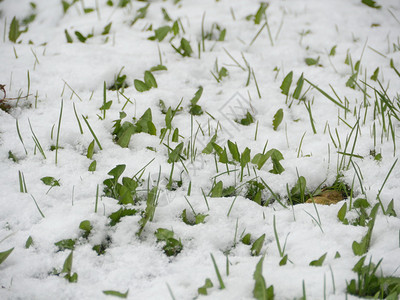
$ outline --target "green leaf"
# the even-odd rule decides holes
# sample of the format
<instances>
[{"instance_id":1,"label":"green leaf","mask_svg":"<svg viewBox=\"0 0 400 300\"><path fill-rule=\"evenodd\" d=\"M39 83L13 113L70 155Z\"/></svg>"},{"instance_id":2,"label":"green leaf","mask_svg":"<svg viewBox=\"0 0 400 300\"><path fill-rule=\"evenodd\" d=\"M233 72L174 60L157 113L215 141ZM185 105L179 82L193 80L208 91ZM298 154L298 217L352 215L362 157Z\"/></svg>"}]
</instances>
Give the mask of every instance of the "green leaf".
<instances>
[{"instance_id":1,"label":"green leaf","mask_svg":"<svg viewBox=\"0 0 400 300\"><path fill-rule=\"evenodd\" d=\"M379 68L380 67L376 68L373 74L370 78L371 80L376 81L377 81L379 72Z\"/></svg>"},{"instance_id":2,"label":"green leaf","mask_svg":"<svg viewBox=\"0 0 400 300\"><path fill-rule=\"evenodd\" d=\"M196 105L200 98L201 98L203 92L203 88L201 85L196 92L194 96L190 101L190 102L192 105Z\"/></svg>"},{"instance_id":3,"label":"green leaf","mask_svg":"<svg viewBox=\"0 0 400 300\"><path fill-rule=\"evenodd\" d=\"M81 222L79 226L79 229L83 230L85 232L83 236L85 237L83 238L87 238L89 235L93 227L92 226L89 220L85 220Z\"/></svg>"},{"instance_id":4,"label":"green leaf","mask_svg":"<svg viewBox=\"0 0 400 300\"><path fill-rule=\"evenodd\" d=\"M320 57L319 59L319 57L315 59L313 58L307 58L305 59L305 63L309 66L317 65L319 62Z\"/></svg>"},{"instance_id":5,"label":"green leaf","mask_svg":"<svg viewBox=\"0 0 400 300\"><path fill-rule=\"evenodd\" d=\"M159 64L159 65L151 67L150 70L150 72L161 71L168 70L166 66L162 65Z\"/></svg>"},{"instance_id":6,"label":"green leaf","mask_svg":"<svg viewBox=\"0 0 400 300\"><path fill-rule=\"evenodd\" d=\"M377 3L373 0L362 0L361 2L366 5L372 8L379 9L381 8L381 6L376 4Z\"/></svg>"},{"instance_id":7,"label":"green leaf","mask_svg":"<svg viewBox=\"0 0 400 300\"><path fill-rule=\"evenodd\" d=\"M33 240L31 236L30 235L26 241L25 246L26 249L31 248L29 247L33 244Z\"/></svg>"},{"instance_id":8,"label":"green leaf","mask_svg":"<svg viewBox=\"0 0 400 300\"><path fill-rule=\"evenodd\" d=\"M12 21L10 25L9 34L9 40L15 43L17 42L17 40L21 34L22 32L19 28L19 21L15 18L17 17L13 17Z\"/></svg>"},{"instance_id":9,"label":"green leaf","mask_svg":"<svg viewBox=\"0 0 400 300\"><path fill-rule=\"evenodd\" d=\"M387 208L385 212L385 215L396 217L397 215L394 209L394 200L392 199L390 203L389 203Z\"/></svg>"},{"instance_id":10,"label":"green leaf","mask_svg":"<svg viewBox=\"0 0 400 300\"><path fill-rule=\"evenodd\" d=\"M0 265L5 261L12 252L15 249L13 248L12 248L8 250L3 252L0 252Z\"/></svg>"},{"instance_id":11,"label":"green leaf","mask_svg":"<svg viewBox=\"0 0 400 300\"><path fill-rule=\"evenodd\" d=\"M246 117L242 119L238 122L241 124L245 126L247 126L253 123L254 123L254 119L250 112L247 112L245 116Z\"/></svg>"},{"instance_id":12,"label":"green leaf","mask_svg":"<svg viewBox=\"0 0 400 300\"><path fill-rule=\"evenodd\" d=\"M250 161L250 155L251 151L250 149L246 147L244 151L242 153L240 159L240 164L243 169Z\"/></svg>"},{"instance_id":13,"label":"green leaf","mask_svg":"<svg viewBox=\"0 0 400 300\"><path fill-rule=\"evenodd\" d=\"M258 238L253 244L251 248L251 255L254 256L258 256L260 254L265 238L265 234L264 234Z\"/></svg>"},{"instance_id":14,"label":"green leaf","mask_svg":"<svg viewBox=\"0 0 400 300\"><path fill-rule=\"evenodd\" d=\"M136 132L136 130L135 126L132 125L134 124L127 122L126 121L122 127L123 130L121 131L119 135L116 139L117 144L124 148L127 148L129 145L130 140L132 135Z\"/></svg>"},{"instance_id":15,"label":"green leaf","mask_svg":"<svg viewBox=\"0 0 400 300\"><path fill-rule=\"evenodd\" d=\"M109 215L110 220L110 226L115 226L119 221L120 223L120 219L126 216L131 216L136 215L137 211L138 210L133 209L121 208L119 210Z\"/></svg>"},{"instance_id":16,"label":"green leaf","mask_svg":"<svg viewBox=\"0 0 400 300\"><path fill-rule=\"evenodd\" d=\"M171 141L177 143L179 139L179 129L177 128L176 127L173 133Z\"/></svg>"},{"instance_id":17,"label":"green leaf","mask_svg":"<svg viewBox=\"0 0 400 300\"><path fill-rule=\"evenodd\" d=\"M193 51L190 45L189 41L188 41L184 38L182 38L181 41L180 46L181 44L180 48L184 51L183 52L182 56L185 56L190 57L193 52Z\"/></svg>"},{"instance_id":18,"label":"green leaf","mask_svg":"<svg viewBox=\"0 0 400 300\"><path fill-rule=\"evenodd\" d=\"M170 230L163 228L158 228L155 233L155 235L157 239L157 241L167 241L169 239L173 238L174 234L174 232Z\"/></svg>"},{"instance_id":19,"label":"green leaf","mask_svg":"<svg viewBox=\"0 0 400 300\"><path fill-rule=\"evenodd\" d=\"M173 21L172 20L168 14L165 8L161 8L161 9L163 16L164 20L167 22Z\"/></svg>"},{"instance_id":20,"label":"green leaf","mask_svg":"<svg viewBox=\"0 0 400 300\"><path fill-rule=\"evenodd\" d=\"M113 296L121 298L127 298L129 293L129 289L124 293L123 293L113 290L105 290L104 289L103 294L111 296Z\"/></svg>"},{"instance_id":21,"label":"green leaf","mask_svg":"<svg viewBox=\"0 0 400 300\"><path fill-rule=\"evenodd\" d=\"M87 153L86 157L90 159L92 159L94 153L94 149L95 141L94 139L89 145L87 152Z\"/></svg>"},{"instance_id":22,"label":"green leaf","mask_svg":"<svg viewBox=\"0 0 400 300\"><path fill-rule=\"evenodd\" d=\"M287 253L286 256L285 254L281 260L280 259L279 266L281 266L288 264L287 263L288 257Z\"/></svg>"},{"instance_id":23,"label":"green leaf","mask_svg":"<svg viewBox=\"0 0 400 300\"><path fill-rule=\"evenodd\" d=\"M295 90L293 94L293 98L295 99L299 99L300 97L301 92L303 85L304 81L303 76L303 72L297 82Z\"/></svg>"},{"instance_id":24,"label":"green leaf","mask_svg":"<svg viewBox=\"0 0 400 300\"><path fill-rule=\"evenodd\" d=\"M201 115L203 114L203 110L202 110L201 106L200 106L196 104L197 105L191 105L190 108L189 113L192 115Z\"/></svg>"},{"instance_id":25,"label":"green leaf","mask_svg":"<svg viewBox=\"0 0 400 300\"><path fill-rule=\"evenodd\" d=\"M325 254L321 256L318 260L315 260L309 263L311 264L308 265L313 266L322 266L323 263L327 255L327 253L325 253Z\"/></svg>"},{"instance_id":26,"label":"green leaf","mask_svg":"<svg viewBox=\"0 0 400 300\"><path fill-rule=\"evenodd\" d=\"M217 138L217 134L214 134L214 135L211 139L209 143L207 145L203 150L202 153L207 154L211 154L214 148L213 145L214 142L214 145Z\"/></svg>"},{"instance_id":27,"label":"green leaf","mask_svg":"<svg viewBox=\"0 0 400 300\"><path fill-rule=\"evenodd\" d=\"M237 144L232 142L229 139L228 141L228 147L230 152L232 156L235 161L240 162L240 155Z\"/></svg>"},{"instance_id":28,"label":"green leaf","mask_svg":"<svg viewBox=\"0 0 400 300\"><path fill-rule=\"evenodd\" d=\"M336 50L337 46L336 45L332 47L330 51L329 56L335 56L336 54Z\"/></svg>"},{"instance_id":29,"label":"green leaf","mask_svg":"<svg viewBox=\"0 0 400 300\"><path fill-rule=\"evenodd\" d=\"M214 185L211 191L211 197L215 198L216 197L222 197L223 185L223 183L224 182L220 181Z\"/></svg>"},{"instance_id":30,"label":"green leaf","mask_svg":"<svg viewBox=\"0 0 400 300\"><path fill-rule=\"evenodd\" d=\"M258 153L253 158L251 162L257 165L258 170L260 170L265 163L268 159L270 156L266 154Z\"/></svg>"},{"instance_id":31,"label":"green leaf","mask_svg":"<svg viewBox=\"0 0 400 300\"><path fill-rule=\"evenodd\" d=\"M293 71L292 71L288 73L284 79L280 87L281 91L281 93L287 96L288 96L289 91L292 81L293 75Z\"/></svg>"},{"instance_id":32,"label":"green leaf","mask_svg":"<svg viewBox=\"0 0 400 300\"><path fill-rule=\"evenodd\" d=\"M152 87L157 88L158 86L156 81L153 75L150 71L145 71L144 76L145 83L147 86L151 88Z\"/></svg>"},{"instance_id":33,"label":"green leaf","mask_svg":"<svg viewBox=\"0 0 400 300\"><path fill-rule=\"evenodd\" d=\"M163 248L164 252L167 256L175 256L181 252L183 248L181 241L174 238L169 238L168 240L167 238L166 244Z\"/></svg>"},{"instance_id":34,"label":"green leaf","mask_svg":"<svg viewBox=\"0 0 400 300\"><path fill-rule=\"evenodd\" d=\"M105 26L103 31L102 34L103 35L105 35L109 34L112 24L112 22L111 22Z\"/></svg>"},{"instance_id":35,"label":"green leaf","mask_svg":"<svg viewBox=\"0 0 400 300\"><path fill-rule=\"evenodd\" d=\"M107 173L108 175L113 176L113 178L116 182L120 176L121 176L124 171L126 167L126 165L122 164L120 165L118 165L111 170Z\"/></svg>"},{"instance_id":36,"label":"green leaf","mask_svg":"<svg viewBox=\"0 0 400 300\"><path fill-rule=\"evenodd\" d=\"M75 246L75 240L69 239L65 239L57 242L55 244L59 249L59 251L62 251L66 249L73 250L74 250Z\"/></svg>"},{"instance_id":37,"label":"green leaf","mask_svg":"<svg viewBox=\"0 0 400 300\"><path fill-rule=\"evenodd\" d=\"M258 300L273 300L274 298L274 290L273 286L267 287L265 280L262 274L263 263L265 256L263 256L259 261L256 266L256 269L253 275L254 281L255 279L255 284L253 290L253 297Z\"/></svg>"},{"instance_id":38,"label":"green leaf","mask_svg":"<svg viewBox=\"0 0 400 300\"><path fill-rule=\"evenodd\" d=\"M198 288L198 294L201 295L207 295L208 293L207 294L207 289L213 287L213 285L212 281L208 278L206 278L205 283L204 285Z\"/></svg>"},{"instance_id":39,"label":"green leaf","mask_svg":"<svg viewBox=\"0 0 400 300\"><path fill-rule=\"evenodd\" d=\"M184 143L182 142L179 144L178 144L174 150L172 150L168 156L168 163L171 163L179 161L181 155L182 149L183 151Z\"/></svg>"},{"instance_id":40,"label":"green leaf","mask_svg":"<svg viewBox=\"0 0 400 300\"><path fill-rule=\"evenodd\" d=\"M66 28L65 31L64 30L67 42L68 43L73 43L73 39L72 38L68 32Z\"/></svg>"},{"instance_id":41,"label":"green leaf","mask_svg":"<svg viewBox=\"0 0 400 300\"><path fill-rule=\"evenodd\" d=\"M252 234L248 233L242 238L241 242L242 240L242 243L246 245L250 245L251 243L251 235Z\"/></svg>"},{"instance_id":42,"label":"green leaf","mask_svg":"<svg viewBox=\"0 0 400 300\"><path fill-rule=\"evenodd\" d=\"M149 86L144 82L140 80L136 79L134 81L134 85L137 91L142 92L150 90L151 86Z\"/></svg>"},{"instance_id":43,"label":"green leaf","mask_svg":"<svg viewBox=\"0 0 400 300\"><path fill-rule=\"evenodd\" d=\"M96 171L97 163L95 159L94 162L93 160L89 166L88 171L90 172L94 172Z\"/></svg>"},{"instance_id":44,"label":"green leaf","mask_svg":"<svg viewBox=\"0 0 400 300\"><path fill-rule=\"evenodd\" d=\"M87 37L84 37L79 31L75 31L75 34L79 41L83 43L85 43L87 39Z\"/></svg>"},{"instance_id":45,"label":"green leaf","mask_svg":"<svg viewBox=\"0 0 400 300\"><path fill-rule=\"evenodd\" d=\"M258 25L261 22L262 18L264 15L269 4L265 2L261 2L260 5L260 6L254 18L254 23Z\"/></svg>"},{"instance_id":46,"label":"green leaf","mask_svg":"<svg viewBox=\"0 0 400 300\"><path fill-rule=\"evenodd\" d=\"M57 180L53 177L48 176L46 177L41 178L41 180L45 185L53 187L58 186L60 186L60 184L58 180Z\"/></svg>"},{"instance_id":47,"label":"green leaf","mask_svg":"<svg viewBox=\"0 0 400 300\"><path fill-rule=\"evenodd\" d=\"M336 252L334 258L336 259L341 257L340 253L337 251Z\"/></svg>"},{"instance_id":48,"label":"green leaf","mask_svg":"<svg viewBox=\"0 0 400 300\"><path fill-rule=\"evenodd\" d=\"M71 251L71 252L68 256L64 262L64 263L61 273L65 273L70 274L72 270L73 256L73 251Z\"/></svg>"},{"instance_id":49,"label":"green leaf","mask_svg":"<svg viewBox=\"0 0 400 300\"><path fill-rule=\"evenodd\" d=\"M272 125L273 123L273 129L276 131L278 127L281 123L283 119L284 113L283 114L283 109L279 109L275 114L273 120Z\"/></svg>"},{"instance_id":50,"label":"green leaf","mask_svg":"<svg viewBox=\"0 0 400 300\"><path fill-rule=\"evenodd\" d=\"M283 160L283 156L280 151L279 151L275 149L271 149L265 154L270 156L273 164L273 169L268 172L275 174L280 174L285 170L279 161L282 160Z\"/></svg>"},{"instance_id":51,"label":"green leaf","mask_svg":"<svg viewBox=\"0 0 400 300\"><path fill-rule=\"evenodd\" d=\"M338 212L337 216L340 221L343 222L345 221L345 217L347 212L347 203L345 202Z\"/></svg>"},{"instance_id":52,"label":"green leaf","mask_svg":"<svg viewBox=\"0 0 400 300\"><path fill-rule=\"evenodd\" d=\"M154 38L158 40L158 41L162 41L167 35L171 30L171 27L169 26L164 26L155 30L155 34Z\"/></svg>"}]
</instances>

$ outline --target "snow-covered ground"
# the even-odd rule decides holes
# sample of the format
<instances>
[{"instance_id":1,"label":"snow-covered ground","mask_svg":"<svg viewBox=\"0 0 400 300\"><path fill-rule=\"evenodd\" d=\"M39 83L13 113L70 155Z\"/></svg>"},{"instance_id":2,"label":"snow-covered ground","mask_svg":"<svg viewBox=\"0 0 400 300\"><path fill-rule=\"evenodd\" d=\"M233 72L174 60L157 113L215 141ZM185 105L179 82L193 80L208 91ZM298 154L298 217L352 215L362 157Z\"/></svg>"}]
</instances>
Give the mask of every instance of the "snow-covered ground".
<instances>
[{"instance_id":1,"label":"snow-covered ground","mask_svg":"<svg viewBox=\"0 0 400 300\"><path fill-rule=\"evenodd\" d=\"M381 262L376 272L379 277L400 277L400 219L400 165L397 161L400 117L400 4L398 0L361 1L357 0L275 0L267 4L257 1L170 0L166 1L103 0L57 1L1 0L0 84L5 85L0 116L0 299L107 299L114 296L104 291L117 291L131 299L264 299L256 293L263 290L262 275L267 287L273 286L275 299L356 299L347 292L347 284L359 276L352 268L366 254L365 264ZM337 189L346 190L345 200L331 205L303 203L292 206L290 200L304 202L312 192L316 198L322 189ZM103 182L117 165L126 165L116 187L109 189ZM213 284L204 296L198 293L208 277ZM74 244L65 249L54 244L64 239ZM121 209L132 214L115 220L115 212ZM362 202L365 198L370 206L364 209L356 206ZM263 273L254 272L261 260ZM169 254L164 245L174 245ZM320 266L309 265L320 258ZM376 215L370 211L378 203ZM105 182L115 185L116 179ZM181 216L186 209L187 219Z\"/></svg>"}]
</instances>

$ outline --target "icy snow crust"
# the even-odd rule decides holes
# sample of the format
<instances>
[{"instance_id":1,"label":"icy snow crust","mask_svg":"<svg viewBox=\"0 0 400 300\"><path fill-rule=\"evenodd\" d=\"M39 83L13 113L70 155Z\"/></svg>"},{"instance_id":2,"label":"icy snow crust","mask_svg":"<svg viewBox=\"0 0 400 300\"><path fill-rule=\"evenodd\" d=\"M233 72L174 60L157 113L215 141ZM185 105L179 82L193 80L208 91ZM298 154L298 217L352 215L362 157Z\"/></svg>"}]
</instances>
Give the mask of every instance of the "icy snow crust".
<instances>
[{"instance_id":1,"label":"icy snow crust","mask_svg":"<svg viewBox=\"0 0 400 300\"><path fill-rule=\"evenodd\" d=\"M398 154L390 132L381 139L382 125L381 116L373 117L375 99L374 90L367 88L369 107L365 117L363 81L379 90L379 84L369 78L379 66L378 78L391 100L398 96L400 79L390 65L390 59L400 69L399 41L400 31L400 3L396 0L379 1L382 9L373 9L355 0L328 1L314 0L271 1L266 11L273 46L266 27L251 46L250 43L264 23L256 24L245 17L257 13L259 1L206 1L183 0L176 4L171 1L151 1L145 18L130 26L130 22L145 2L133 1L124 8L106 6L106 1L84 1L85 8L99 8L85 15L80 1L63 14L61 1L35 0L37 17L15 44L8 40L9 25L14 16L21 20L33 11L27 0L5 0L0 3L2 31L7 32L0 46L0 84L6 84L7 98L28 93L27 71L30 78L30 96L26 99L7 101L13 107L7 112L0 110L0 252L14 247L13 253L0 265L0 299L107 299L104 290L129 291L128 299L171 299L167 283L176 299L193 299L208 277L214 285L202 299L253 299L254 271L261 256L251 256L250 247L239 241L244 233L251 233L252 241L265 234L261 255L265 254L263 273L267 286L273 285L276 299L299 299L303 294L303 281L308 299L345 299L346 283L358 276L351 269L361 257L353 254L352 241L360 242L368 227L344 225L336 215L344 202L329 206L317 206L320 222L313 204L289 205L285 197L300 176L305 176L308 190L313 191L321 184L328 186L335 181L345 144L360 113L359 131L355 148L352 134L347 152L359 155L353 158L362 174L362 188L347 154L342 172L344 182L353 188L353 200L366 197L372 206L378 203L377 195ZM266 150L278 149L285 159L280 161L286 171L273 175L271 159L256 173L289 208L284 208L276 201L264 207L244 197L246 185L242 187L228 216L234 197L212 198L207 196L209 211L201 191L208 195L216 175L226 172L226 165L219 162L217 171L213 154L201 153L217 129L217 145L227 148L227 139L236 142L241 153L248 146L252 158L268 144ZM153 184L161 170L160 196L153 220L147 224L141 236L137 236L141 214L125 217L114 227L109 226L109 215L121 208L117 200L103 196L103 184L108 172L118 164L126 164L125 176L131 177L152 160L144 172L138 194L145 195L147 184ZM382 262L378 273L387 276L400 276L399 217L385 215L380 208L377 216L366 261ZM125 106L126 120L140 117L150 107L157 136L141 133L133 135L128 148L122 148L114 142L112 130L127 99L111 90L106 91L107 101L114 101L102 121L103 85L111 86L122 67L129 86L122 93L132 101ZM182 180L182 186L173 191L165 189L171 169L166 142L173 150L178 143L160 139L160 129L165 127L165 117L158 106L159 98L174 109L182 98L181 107L172 122L173 128L179 128L179 141L187 146L200 126L196 139L197 154L194 160L188 159L175 164L173 180ZM336 99L330 85L351 111L347 113L315 89L307 91L306 101L310 101L316 134L312 130L309 115L303 103L289 97L288 104L280 89L283 78L293 70L292 94L300 74ZM182 37L189 41L193 50L192 57L182 57L170 45L171 33L161 42L147 40L158 27L173 24L163 19L162 6L173 20L180 18L184 31L171 41L177 48ZM400 214L400 164L396 164L380 194L385 210L393 198L395 210ZM64 239L77 239L71 272L79 274L77 284L52 274L54 268L60 271L71 250L58 251L54 243ZM153 233L159 228L174 230L174 237L181 240L184 249L177 256L167 257ZM159 86L143 93L138 92L133 85L134 78L143 80L143 72L160 63L158 45L167 71L152 72ZM250 163L240 183L240 165L229 164L230 174L219 175L215 180L237 187L255 177L254 165ZM199 58L198 45L202 39L201 23L205 12L204 29L207 33L214 22L226 29L225 41L205 40L205 50ZM182 221L181 214L184 209L190 211L185 195L197 213L208 214L204 223L190 227ZM193 117L193 127L188 105L200 85L204 91L198 103L206 113ZM353 71L344 59L350 54L353 66L363 56L355 90L345 86ZM272 224L274 216L281 247L287 238L285 252L290 260L282 267ZM87 118L103 149L96 144L92 160L86 157L88 147L93 138L81 115ZM234 122L235 114L242 118L248 109L256 121L247 127ZM62 99L63 104L57 165L51 146L55 146ZM112 240L104 255L98 255L92 248L108 236ZM219 68L225 67L230 74L218 83L213 76L216 58ZM87 240L83 238L79 223L89 219L93 228ZM214 255L226 288L220 289L210 254ZM276 131L271 122L278 109L283 109L284 117ZM61 184L50 189L40 179L47 176L55 177ZM28 120L44 151L46 160L35 147ZM82 44L76 37L74 31L95 35ZM326 258L321 268L308 265L325 253ZM28 193L20 193L19 170L24 177ZM397 144L399 121L392 117L391 120ZM304 58L319 58L318 65L308 66ZM134 207L141 211L145 210L146 200L141 200ZM329 134L329 128L335 141L340 137L341 149L336 148ZM97 170L89 173L88 168L93 159L97 162ZM101 35L104 27L112 21L110 34ZM26 153L17 133L16 119L26 148ZM74 104L83 129L81 135L74 111ZM249 74L244 57L254 74L246 87ZM382 161L374 160L371 150L382 155ZM99 184L98 210L95 214L96 190ZM67 43L65 32L66 28L73 39L73 43ZM26 250L25 243L30 235L34 243ZM354 218L358 215L353 208L345 217ZM265 188L262 199L267 200L272 194ZM45 217L41 216L31 196L33 196ZM376 147L373 136L373 124L376 124ZM10 150L19 162L8 159ZM229 260L229 275L226 274L226 254ZM329 56L330 50L336 45L336 55ZM244 71L229 57L228 53L242 66ZM311 85L305 82L302 93ZM187 196L190 181L192 194Z\"/></svg>"}]
</instances>

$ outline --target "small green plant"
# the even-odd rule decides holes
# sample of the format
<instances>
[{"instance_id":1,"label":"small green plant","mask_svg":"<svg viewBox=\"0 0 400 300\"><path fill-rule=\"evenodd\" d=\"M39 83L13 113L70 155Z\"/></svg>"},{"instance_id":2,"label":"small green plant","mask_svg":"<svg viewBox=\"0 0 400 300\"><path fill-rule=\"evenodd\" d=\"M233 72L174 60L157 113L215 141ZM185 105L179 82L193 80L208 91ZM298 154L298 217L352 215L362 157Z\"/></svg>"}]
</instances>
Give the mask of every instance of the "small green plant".
<instances>
[{"instance_id":1,"label":"small green plant","mask_svg":"<svg viewBox=\"0 0 400 300\"><path fill-rule=\"evenodd\" d=\"M122 68L119 73L115 76L114 81L114 83L107 89L110 90L115 91L120 89L124 90L122 89L129 87L128 83L126 81L127 76L122 74L121 75L122 70Z\"/></svg>"},{"instance_id":2,"label":"small green plant","mask_svg":"<svg viewBox=\"0 0 400 300\"><path fill-rule=\"evenodd\" d=\"M202 115L203 113L202 107L197 104L201 97L203 92L203 87L200 86L198 90L196 92L194 96L190 101L189 109L189 113L192 115Z\"/></svg>"},{"instance_id":3,"label":"small green plant","mask_svg":"<svg viewBox=\"0 0 400 300\"><path fill-rule=\"evenodd\" d=\"M135 209L125 208L123 207L109 215L110 222L109 224L110 226L114 226L118 223L120 222L121 218L125 217L126 216L131 216L136 215L138 211Z\"/></svg>"},{"instance_id":4,"label":"small green plant","mask_svg":"<svg viewBox=\"0 0 400 300\"><path fill-rule=\"evenodd\" d=\"M0 265L5 261L12 252L15 249L13 248L12 248L8 250L3 252L0 252Z\"/></svg>"},{"instance_id":5,"label":"small green plant","mask_svg":"<svg viewBox=\"0 0 400 300\"><path fill-rule=\"evenodd\" d=\"M104 289L103 294L125 299L128 298L129 290L129 289L124 293L118 291L112 290L105 290Z\"/></svg>"},{"instance_id":6,"label":"small green plant","mask_svg":"<svg viewBox=\"0 0 400 300\"><path fill-rule=\"evenodd\" d=\"M149 71L145 71L144 76L144 81L143 81L136 79L134 81L134 85L136 90L140 92L144 92L149 90L152 88L157 88L158 86L155 78L151 72Z\"/></svg>"},{"instance_id":7,"label":"small green plant","mask_svg":"<svg viewBox=\"0 0 400 300\"><path fill-rule=\"evenodd\" d=\"M281 123L284 115L283 110L284 109L279 109L275 114L273 120L272 125L273 123L273 129L276 131L278 127Z\"/></svg>"},{"instance_id":8,"label":"small green plant","mask_svg":"<svg viewBox=\"0 0 400 300\"><path fill-rule=\"evenodd\" d=\"M245 197L253 201L262 206L267 202L262 200L262 192L265 188L265 187L262 183L257 181L258 180L252 180L247 183L247 191L245 195Z\"/></svg>"},{"instance_id":9,"label":"small green plant","mask_svg":"<svg viewBox=\"0 0 400 300\"><path fill-rule=\"evenodd\" d=\"M165 244L163 247L164 253L168 256L175 256L180 253L183 249L183 245L182 245L181 241L174 238L174 232L167 229L162 228L158 228L156 232L155 233L156 239L157 237L157 242L165 242Z\"/></svg>"},{"instance_id":10,"label":"small green plant","mask_svg":"<svg viewBox=\"0 0 400 300\"><path fill-rule=\"evenodd\" d=\"M376 204L372 209L370 215L370 219L368 223L368 229L366 234L362 239L360 243L354 241L352 245L353 253L356 255L360 256L366 253L369 249L371 239L372 235L372 231L374 226L377 212L379 208L379 204Z\"/></svg>"},{"instance_id":11,"label":"small green plant","mask_svg":"<svg viewBox=\"0 0 400 300\"><path fill-rule=\"evenodd\" d=\"M73 251L71 251L71 252L66 259L62 268L61 273L65 273L67 274L63 277L69 281L69 282L74 283L78 281L78 274L76 273L72 273L73 254Z\"/></svg>"},{"instance_id":12,"label":"small green plant","mask_svg":"<svg viewBox=\"0 0 400 300\"><path fill-rule=\"evenodd\" d=\"M207 289L212 288L214 286L210 278L206 278L204 285L198 288L198 294L201 295L208 295Z\"/></svg>"},{"instance_id":13,"label":"small green plant","mask_svg":"<svg viewBox=\"0 0 400 300\"><path fill-rule=\"evenodd\" d=\"M113 133L115 142L122 147L127 148L130 142L131 136L136 133L147 133L151 135L156 135L156 130L155 126L152 121L152 113L150 108L144 112L144 114L136 121L135 117L133 120L134 123L127 121L122 123L122 119L126 117L126 115L124 112L120 113L120 119L114 120Z\"/></svg>"},{"instance_id":14,"label":"small green plant","mask_svg":"<svg viewBox=\"0 0 400 300\"><path fill-rule=\"evenodd\" d=\"M192 55L193 51L190 45L190 42L184 38L182 38L180 42L180 46L178 48L171 44L171 45L175 51L183 57L189 57Z\"/></svg>"},{"instance_id":15,"label":"small green plant","mask_svg":"<svg viewBox=\"0 0 400 300\"><path fill-rule=\"evenodd\" d=\"M316 260L311 261L309 265L312 266L322 266L323 262L324 262L327 255L327 253L324 254L319 258Z\"/></svg>"},{"instance_id":16,"label":"small green plant","mask_svg":"<svg viewBox=\"0 0 400 300\"><path fill-rule=\"evenodd\" d=\"M103 181L104 187L104 192L105 196L118 200L118 204L135 204L136 190L138 186L138 182L133 179L129 177L122 177L122 183L119 182L119 179L124 171L127 165L118 165L107 173L113 177L107 179Z\"/></svg>"},{"instance_id":17,"label":"small green plant","mask_svg":"<svg viewBox=\"0 0 400 300\"><path fill-rule=\"evenodd\" d=\"M132 20L130 25L133 26L138 20L143 19L146 17L148 9L150 5L150 3L148 3L148 4L138 9L136 12L134 19ZM129 2L130 4L130 0L122 0L119 2L128 2L128 3L124 5L126 6ZM119 6L121 7L120 4Z\"/></svg>"},{"instance_id":18,"label":"small green plant","mask_svg":"<svg viewBox=\"0 0 400 300\"><path fill-rule=\"evenodd\" d=\"M90 222L89 220L85 220L81 222L79 226L79 229L83 230L83 238L87 239L90 234L93 227Z\"/></svg>"},{"instance_id":19,"label":"small green plant","mask_svg":"<svg viewBox=\"0 0 400 300\"><path fill-rule=\"evenodd\" d=\"M14 43L17 43L17 41L21 34L26 32L28 31L28 27L24 27L26 28L22 30L21 31L20 26L18 19L15 17L14 16L10 25L9 34L9 40Z\"/></svg>"},{"instance_id":20,"label":"small green plant","mask_svg":"<svg viewBox=\"0 0 400 300\"><path fill-rule=\"evenodd\" d=\"M262 256L258 263L257 263L255 271L253 275L254 281L255 279L255 284L253 290L253 297L258 300L273 300L274 298L274 289L273 285L267 287L266 282L262 274L263 264L263 263L265 256Z\"/></svg>"},{"instance_id":21,"label":"small green plant","mask_svg":"<svg viewBox=\"0 0 400 300\"><path fill-rule=\"evenodd\" d=\"M54 177L48 176L46 177L44 177L40 179L45 185L50 186L49 190L45 193L48 194L49 191L54 187L60 186L60 183L58 179L57 181Z\"/></svg>"},{"instance_id":22,"label":"small green plant","mask_svg":"<svg viewBox=\"0 0 400 300\"><path fill-rule=\"evenodd\" d=\"M363 256L356 264L352 270L357 273L357 279L352 279L347 285L347 293L360 297L370 297L376 299L398 299L400 292L400 278L396 277L387 277L379 276L376 274L379 267L382 261L381 259L376 266L372 261L372 257L367 265L365 264L366 256Z\"/></svg>"},{"instance_id":23,"label":"small green plant","mask_svg":"<svg viewBox=\"0 0 400 300\"><path fill-rule=\"evenodd\" d=\"M263 234L257 239L256 239L252 245L251 250L251 254L252 256L256 256L260 255L261 250L263 246L265 239L265 234Z\"/></svg>"}]
</instances>

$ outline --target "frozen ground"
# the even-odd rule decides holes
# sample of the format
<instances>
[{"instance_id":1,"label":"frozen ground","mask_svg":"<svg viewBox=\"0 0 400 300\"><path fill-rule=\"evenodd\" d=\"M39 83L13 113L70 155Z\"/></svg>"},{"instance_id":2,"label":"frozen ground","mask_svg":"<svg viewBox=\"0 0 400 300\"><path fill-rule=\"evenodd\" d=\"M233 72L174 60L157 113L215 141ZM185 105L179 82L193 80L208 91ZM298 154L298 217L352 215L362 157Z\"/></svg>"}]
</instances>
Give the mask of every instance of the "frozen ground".
<instances>
[{"instance_id":1,"label":"frozen ground","mask_svg":"<svg viewBox=\"0 0 400 300\"><path fill-rule=\"evenodd\" d=\"M379 277L400 277L400 200L400 166L397 162L400 112L400 4L398 0L378 0L376 9L356 0L309 0L271 1L265 11L260 1L196 0L167 1L101 0L72 1L22 0L1 0L0 84L5 84L6 98L22 98L3 100L0 117L0 299L104 299L113 298L102 291L128 292L128 299L252 299L263 289L261 277L274 289L275 299L356 299L347 292L347 284L359 276L352 268L365 255L365 264L381 262L376 272ZM312 192L316 198L320 188L331 188L336 180L346 191L345 200L329 206L306 203L291 205L290 200L304 202ZM126 165L117 187L112 192L103 182L117 165ZM110 215L122 208L133 214L111 224ZM208 277L213 284L205 296L198 293ZM113 133L122 111L127 126ZM225 289L221 287L211 255L215 258ZM143 81L145 72L161 64L168 70L154 70ZM69 249L62 249L54 243L70 239ZM252 276L264 254L262 274ZM174 243L173 254L169 257L163 247ZM117 78L128 85L111 89ZM362 202L366 198L370 206L364 209L356 206ZM150 107L151 116L136 123ZM221 185L232 190L222 198ZM309 266L325 254L319 266ZM159 227L171 230L165 234L160 234ZM253 157L267 159L264 165ZM203 90L199 101L192 98ZM185 208L189 221L181 217ZM301 93L294 89L303 82ZM289 77L292 70L292 82L288 91ZM378 213L370 212L377 203ZM14 250L4 259L9 248Z\"/></svg>"}]
</instances>

